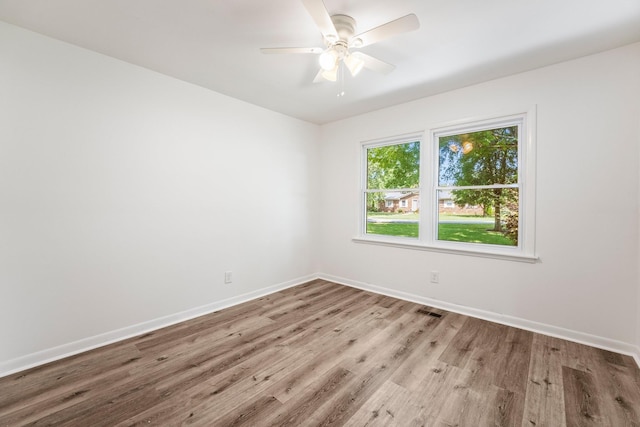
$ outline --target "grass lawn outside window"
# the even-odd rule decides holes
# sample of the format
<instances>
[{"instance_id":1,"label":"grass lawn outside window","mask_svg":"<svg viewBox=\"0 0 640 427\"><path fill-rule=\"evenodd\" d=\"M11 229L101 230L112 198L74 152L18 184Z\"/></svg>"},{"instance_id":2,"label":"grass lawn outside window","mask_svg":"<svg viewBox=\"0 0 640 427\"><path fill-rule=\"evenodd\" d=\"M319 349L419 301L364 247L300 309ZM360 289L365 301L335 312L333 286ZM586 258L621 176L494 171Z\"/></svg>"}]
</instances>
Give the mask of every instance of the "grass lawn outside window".
<instances>
[{"instance_id":1,"label":"grass lawn outside window","mask_svg":"<svg viewBox=\"0 0 640 427\"><path fill-rule=\"evenodd\" d=\"M441 215L441 221L438 225L438 235L441 240L463 242L505 245L513 245L513 242L500 232L490 231L493 222L491 217L455 215ZM413 213L408 214L372 213L369 217L371 221L367 223L367 233L372 234L416 238L418 237L418 214Z\"/></svg>"}]
</instances>

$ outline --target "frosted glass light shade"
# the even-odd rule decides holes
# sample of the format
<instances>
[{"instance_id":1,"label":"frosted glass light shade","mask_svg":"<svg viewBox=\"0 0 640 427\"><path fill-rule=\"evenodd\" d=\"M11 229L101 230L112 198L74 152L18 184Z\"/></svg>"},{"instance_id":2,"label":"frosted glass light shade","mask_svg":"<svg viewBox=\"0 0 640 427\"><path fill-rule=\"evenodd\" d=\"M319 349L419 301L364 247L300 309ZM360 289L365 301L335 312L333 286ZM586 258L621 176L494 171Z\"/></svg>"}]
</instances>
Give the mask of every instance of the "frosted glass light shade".
<instances>
[{"instance_id":1,"label":"frosted glass light shade","mask_svg":"<svg viewBox=\"0 0 640 427\"><path fill-rule=\"evenodd\" d=\"M345 63L351 74L351 75L355 77L362 69L364 65L364 61L360 58L357 57L353 55L348 55L344 60Z\"/></svg>"},{"instance_id":2,"label":"frosted glass light shade","mask_svg":"<svg viewBox=\"0 0 640 427\"><path fill-rule=\"evenodd\" d=\"M335 68L337 64L337 57L336 52L332 49L327 49L320 55L319 60L320 65L323 70L327 71L331 70Z\"/></svg>"},{"instance_id":3,"label":"frosted glass light shade","mask_svg":"<svg viewBox=\"0 0 640 427\"><path fill-rule=\"evenodd\" d=\"M331 70L326 70L322 73L322 77L329 81L335 82L337 79L338 67L337 65Z\"/></svg>"}]
</instances>

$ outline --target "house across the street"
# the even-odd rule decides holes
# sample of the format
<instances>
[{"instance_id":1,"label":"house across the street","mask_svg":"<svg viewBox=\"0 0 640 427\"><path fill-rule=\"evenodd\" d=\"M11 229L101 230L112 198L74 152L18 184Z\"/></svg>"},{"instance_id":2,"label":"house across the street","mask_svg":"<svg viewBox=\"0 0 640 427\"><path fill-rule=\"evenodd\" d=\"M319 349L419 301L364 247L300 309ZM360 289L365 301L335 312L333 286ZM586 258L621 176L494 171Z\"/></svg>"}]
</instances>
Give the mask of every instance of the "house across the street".
<instances>
[{"instance_id":1,"label":"house across the street","mask_svg":"<svg viewBox=\"0 0 640 427\"><path fill-rule=\"evenodd\" d=\"M380 211L385 212L396 212L400 213L411 212L417 212L419 209L419 197L418 193L408 192L387 192L384 199L379 202Z\"/></svg>"},{"instance_id":2,"label":"house across the street","mask_svg":"<svg viewBox=\"0 0 640 427\"><path fill-rule=\"evenodd\" d=\"M419 193L411 192L387 192L383 200L379 201L379 210L382 212L389 212L400 213L415 212L419 211L420 203ZM470 204L459 205L455 203L454 197L450 191L439 191L439 199L438 201L440 213L475 215L482 215L483 211L482 207L478 205L468 205Z\"/></svg>"}]
</instances>

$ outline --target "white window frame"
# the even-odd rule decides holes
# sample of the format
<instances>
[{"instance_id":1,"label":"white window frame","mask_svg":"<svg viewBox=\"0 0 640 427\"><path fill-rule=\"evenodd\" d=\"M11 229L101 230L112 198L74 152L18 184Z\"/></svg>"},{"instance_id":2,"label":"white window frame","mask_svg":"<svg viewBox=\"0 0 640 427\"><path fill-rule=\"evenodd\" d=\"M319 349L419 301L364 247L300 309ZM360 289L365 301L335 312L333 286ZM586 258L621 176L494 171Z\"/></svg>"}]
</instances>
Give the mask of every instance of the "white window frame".
<instances>
[{"instance_id":1,"label":"white window frame","mask_svg":"<svg viewBox=\"0 0 640 427\"><path fill-rule=\"evenodd\" d=\"M359 243L367 243L406 248L467 255L526 262L536 262L538 259L535 252L535 203L536 169L535 137L536 121L536 108L533 106L518 113L472 118L427 126L424 131L381 140L361 142L362 171L361 178L358 235L352 241ZM438 151L438 137L514 125L519 125L518 150L518 182L517 187L519 191L519 234L517 246L508 246L472 243L443 241L437 240L438 202L437 198L439 158ZM366 234L366 225L367 149L383 146L406 143L412 141L420 141L420 186L416 189L420 195L419 238Z\"/></svg>"}]
</instances>

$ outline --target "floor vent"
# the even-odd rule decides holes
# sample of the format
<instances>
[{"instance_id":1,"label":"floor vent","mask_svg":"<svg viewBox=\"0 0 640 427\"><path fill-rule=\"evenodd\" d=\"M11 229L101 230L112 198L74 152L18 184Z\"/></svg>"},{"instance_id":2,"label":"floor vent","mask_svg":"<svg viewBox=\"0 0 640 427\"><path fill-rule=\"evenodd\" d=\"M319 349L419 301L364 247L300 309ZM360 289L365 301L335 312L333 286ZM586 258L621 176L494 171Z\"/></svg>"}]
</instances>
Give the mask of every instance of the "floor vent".
<instances>
[{"instance_id":1,"label":"floor vent","mask_svg":"<svg viewBox=\"0 0 640 427\"><path fill-rule=\"evenodd\" d=\"M430 317L441 318L442 316L442 314L437 313L429 311L427 308L421 308L417 310L416 309L416 313L427 315L432 316Z\"/></svg>"}]
</instances>

